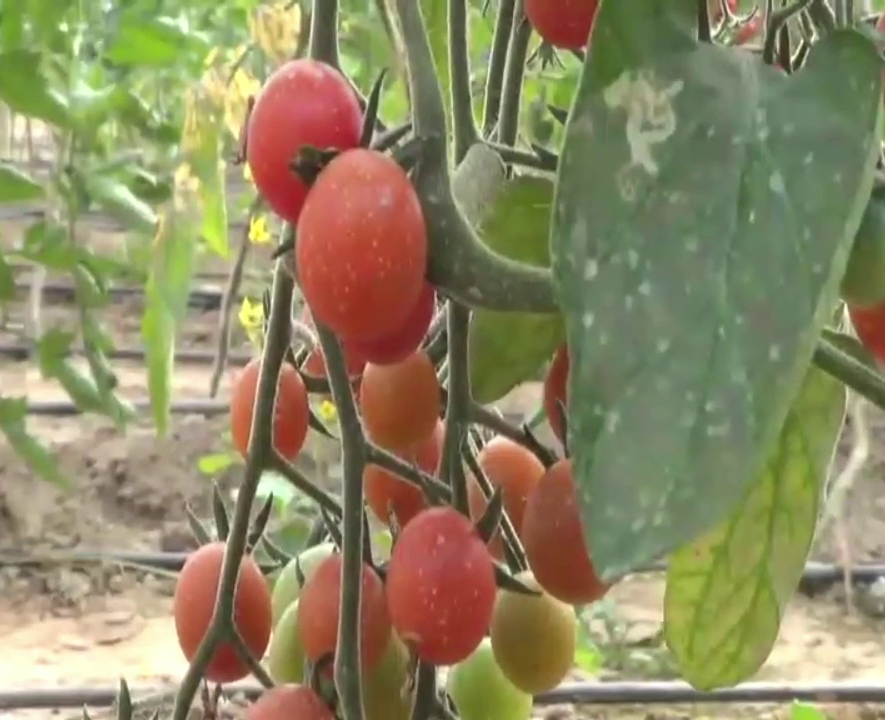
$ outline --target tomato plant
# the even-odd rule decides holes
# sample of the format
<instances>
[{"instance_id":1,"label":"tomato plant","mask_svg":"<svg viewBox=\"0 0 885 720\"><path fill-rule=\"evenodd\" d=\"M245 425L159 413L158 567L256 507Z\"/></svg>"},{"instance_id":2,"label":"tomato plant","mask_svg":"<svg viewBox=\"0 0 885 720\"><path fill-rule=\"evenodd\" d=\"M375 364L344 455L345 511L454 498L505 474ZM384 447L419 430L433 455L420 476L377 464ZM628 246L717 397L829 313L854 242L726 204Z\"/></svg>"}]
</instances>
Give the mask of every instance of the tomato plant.
<instances>
[{"instance_id":1,"label":"tomato plant","mask_svg":"<svg viewBox=\"0 0 885 720\"><path fill-rule=\"evenodd\" d=\"M289 606L299 597L304 583L312 576L318 566L328 557L338 551L333 542L324 542L305 549L297 556L289 561L280 571L273 586L272 597L273 621L275 625Z\"/></svg>"},{"instance_id":2,"label":"tomato plant","mask_svg":"<svg viewBox=\"0 0 885 720\"><path fill-rule=\"evenodd\" d=\"M450 507L435 507L420 512L404 527L394 546L388 568L386 587L391 620L397 632L414 650L418 657L433 664L448 665L464 659L475 649L487 631L493 608L496 590L493 563L487 548L469 519Z\"/></svg>"},{"instance_id":3,"label":"tomato plant","mask_svg":"<svg viewBox=\"0 0 885 720\"><path fill-rule=\"evenodd\" d=\"M179 645L188 662L192 660L212 621L225 550L225 543L214 542L203 546L187 557L177 580L173 602L173 617ZM245 555L241 561L234 600L234 624L247 647L254 657L261 658L268 646L272 624L271 593L258 565L251 556ZM249 673L248 665L239 656L232 642L224 641L217 647L204 671L205 679L220 683L229 683L246 677Z\"/></svg>"},{"instance_id":4,"label":"tomato plant","mask_svg":"<svg viewBox=\"0 0 885 720\"><path fill-rule=\"evenodd\" d=\"M562 345L557 350L547 370L543 386L543 405L546 417L556 437L563 443L565 439L563 431L562 414L567 408L567 398L569 367L570 362L567 345Z\"/></svg>"},{"instance_id":5,"label":"tomato plant","mask_svg":"<svg viewBox=\"0 0 885 720\"><path fill-rule=\"evenodd\" d=\"M374 464L367 464L363 475L365 502L379 520L387 524L392 513L398 527L403 527L417 514L427 506L426 500L421 489L387 470ZM431 475L435 474L440 463L444 433L444 423L438 420L435 429L428 438L418 444L412 451L399 453L401 458L410 462L424 472Z\"/></svg>"},{"instance_id":6,"label":"tomato plant","mask_svg":"<svg viewBox=\"0 0 885 720\"><path fill-rule=\"evenodd\" d=\"M314 664L333 654L337 645L340 610L341 580L341 555L336 553L325 559L316 569L312 577L304 585L299 602L299 630L306 657ZM391 624L385 599L384 585L373 568L363 564L361 576L360 634L361 665L369 672L378 664L391 638Z\"/></svg>"},{"instance_id":7,"label":"tomato plant","mask_svg":"<svg viewBox=\"0 0 885 720\"><path fill-rule=\"evenodd\" d=\"M383 448L395 451L409 450L428 438L435 431L441 410L441 395L433 363L425 351L419 349L395 365L382 365L368 364L365 369L359 391L359 401L365 431L369 438Z\"/></svg>"},{"instance_id":8,"label":"tomato plant","mask_svg":"<svg viewBox=\"0 0 885 720\"><path fill-rule=\"evenodd\" d=\"M305 202L297 227L296 266L303 295L315 318L326 325L345 340L374 341L399 330L416 304L423 289L428 257L428 239L421 205L405 171L391 158L379 152L358 148L341 153L320 173Z\"/></svg>"},{"instance_id":9,"label":"tomato plant","mask_svg":"<svg viewBox=\"0 0 885 720\"><path fill-rule=\"evenodd\" d=\"M267 670L273 680L277 683L302 683L304 678L305 653L299 630L299 622L298 599L288 605L280 618L275 622L272 632L267 653Z\"/></svg>"},{"instance_id":10,"label":"tomato plant","mask_svg":"<svg viewBox=\"0 0 885 720\"><path fill-rule=\"evenodd\" d=\"M516 577L525 586L541 593L537 596L500 589L498 593L490 627L490 637L495 659L504 674L515 686L532 696L551 690L564 680L574 663L577 635L577 620L574 608L544 592L531 573L526 571Z\"/></svg>"},{"instance_id":11,"label":"tomato plant","mask_svg":"<svg viewBox=\"0 0 885 720\"><path fill-rule=\"evenodd\" d=\"M307 197L308 187L290 167L302 147L349 149L359 145L362 125L362 114L356 97L347 80L337 70L326 64L309 58L298 58L283 64L270 76L258 95L248 119L246 139L246 159L254 181L262 196L277 215L292 223L297 222Z\"/></svg>"},{"instance_id":12,"label":"tomato plant","mask_svg":"<svg viewBox=\"0 0 885 720\"><path fill-rule=\"evenodd\" d=\"M390 333L371 341L354 341L349 344L353 351L376 365L387 365L399 363L417 350L425 337L431 324L436 306L436 292L429 283L425 283L416 303L402 325Z\"/></svg>"},{"instance_id":13,"label":"tomato plant","mask_svg":"<svg viewBox=\"0 0 885 720\"><path fill-rule=\"evenodd\" d=\"M562 459L547 470L528 497L523 518L522 539L528 561L535 578L544 589L554 597L570 604L586 604L600 599L609 589L597 576L585 546L581 520L578 511L571 459Z\"/></svg>"},{"instance_id":14,"label":"tomato plant","mask_svg":"<svg viewBox=\"0 0 885 720\"><path fill-rule=\"evenodd\" d=\"M449 671L446 682L446 689L456 707L460 720L528 720L532 715L533 701L532 696L516 687L504 674L495 659L489 639L485 637L478 647L465 659L453 666Z\"/></svg>"},{"instance_id":15,"label":"tomato plant","mask_svg":"<svg viewBox=\"0 0 885 720\"><path fill-rule=\"evenodd\" d=\"M309 425L309 402L304 382L296 369L285 362L281 367L274 404L273 429L273 443L276 450L285 458L292 460L302 451ZM237 450L245 458L248 453L257 389L260 365L260 358L254 358L241 370L232 383L230 398L230 419L232 440Z\"/></svg>"},{"instance_id":16,"label":"tomato plant","mask_svg":"<svg viewBox=\"0 0 885 720\"><path fill-rule=\"evenodd\" d=\"M246 720L314 720L334 720L334 715L321 699L313 690L306 686L298 684L282 684L266 690L255 702L248 706L245 715Z\"/></svg>"},{"instance_id":17,"label":"tomato plant","mask_svg":"<svg viewBox=\"0 0 885 720\"><path fill-rule=\"evenodd\" d=\"M544 41L557 48L579 50L587 45L592 31L592 27L599 3L599 0L525 0L525 14L532 27Z\"/></svg>"}]
</instances>

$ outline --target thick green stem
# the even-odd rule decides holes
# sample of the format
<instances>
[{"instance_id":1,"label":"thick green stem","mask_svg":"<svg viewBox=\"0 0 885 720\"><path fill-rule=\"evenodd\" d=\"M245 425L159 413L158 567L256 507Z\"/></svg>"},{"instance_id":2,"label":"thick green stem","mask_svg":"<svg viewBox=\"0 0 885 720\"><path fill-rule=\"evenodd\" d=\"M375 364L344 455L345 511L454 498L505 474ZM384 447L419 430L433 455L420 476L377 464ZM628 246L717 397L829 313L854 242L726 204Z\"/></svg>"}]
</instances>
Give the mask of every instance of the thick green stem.
<instances>
[{"instance_id":1,"label":"thick green stem","mask_svg":"<svg viewBox=\"0 0 885 720\"><path fill-rule=\"evenodd\" d=\"M494 33L487 72L483 113L483 134L486 139L490 139L493 131L497 125L501 103L504 76L508 47L510 40L513 21L515 0L499 0Z\"/></svg>"},{"instance_id":2,"label":"thick green stem","mask_svg":"<svg viewBox=\"0 0 885 720\"><path fill-rule=\"evenodd\" d=\"M454 158L455 164L460 163L470 147L478 141L479 137L473 114L471 93L468 33L468 17L466 0L449 0L448 7L449 61L451 77L451 90Z\"/></svg>"},{"instance_id":3,"label":"thick green stem","mask_svg":"<svg viewBox=\"0 0 885 720\"><path fill-rule=\"evenodd\" d=\"M879 373L840 349L830 340L823 338L818 342L813 361L816 366L840 381L879 408L885 410L885 378Z\"/></svg>"},{"instance_id":4,"label":"thick green stem","mask_svg":"<svg viewBox=\"0 0 885 720\"><path fill-rule=\"evenodd\" d=\"M519 127L519 116L525 67L527 58L528 47L532 30L525 16L523 0L516 0L511 34L507 56L498 129L498 141L505 145L515 146Z\"/></svg>"},{"instance_id":5,"label":"thick green stem","mask_svg":"<svg viewBox=\"0 0 885 720\"><path fill-rule=\"evenodd\" d=\"M469 517L469 509L467 483L461 458L461 450L465 442L470 418L471 396L468 361L468 352L467 341L470 310L455 302L450 302L448 310L448 353L449 367L445 435L440 474L444 481L448 483L452 491L452 506Z\"/></svg>"},{"instance_id":6,"label":"thick green stem","mask_svg":"<svg viewBox=\"0 0 885 720\"><path fill-rule=\"evenodd\" d=\"M558 311L549 270L515 262L490 250L478 237L455 203L449 174L445 130L445 113L442 92L438 81L425 26L418 3L413 0L397 0L396 7L406 50L415 134L424 141L424 153L414 175L414 181L424 212L430 242L428 278L445 295L469 307L494 310L551 313ZM500 157L478 143L471 147L464 162L458 167L457 176L465 177L490 162L500 164Z\"/></svg>"},{"instance_id":7,"label":"thick green stem","mask_svg":"<svg viewBox=\"0 0 885 720\"><path fill-rule=\"evenodd\" d=\"M267 337L260 366L249 448L242 484L239 489L224 556L213 619L178 689L172 715L172 720L186 720L206 667L217 645L234 632L233 611L236 584L241 562L245 551L251 516L251 510L262 473L270 464L273 454L273 411L279 374L289 343L289 320L293 283L282 262L278 261L275 269Z\"/></svg>"},{"instance_id":8,"label":"thick green stem","mask_svg":"<svg viewBox=\"0 0 885 720\"><path fill-rule=\"evenodd\" d=\"M338 0L314 0L312 7L310 28L309 57L321 60L336 68L340 67L338 47L338 15L339 5Z\"/></svg>"}]
</instances>

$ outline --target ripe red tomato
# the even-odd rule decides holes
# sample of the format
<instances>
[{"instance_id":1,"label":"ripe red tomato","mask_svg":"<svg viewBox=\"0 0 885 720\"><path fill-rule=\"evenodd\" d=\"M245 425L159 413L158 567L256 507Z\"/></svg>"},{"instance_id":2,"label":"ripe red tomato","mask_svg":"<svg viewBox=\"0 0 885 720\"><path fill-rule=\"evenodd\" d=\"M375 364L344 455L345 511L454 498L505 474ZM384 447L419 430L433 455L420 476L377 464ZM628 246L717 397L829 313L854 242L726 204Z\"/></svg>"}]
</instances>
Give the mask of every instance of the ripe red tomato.
<instances>
[{"instance_id":1,"label":"ripe red tomato","mask_svg":"<svg viewBox=\"0 0 885 720\"><path fill-rule=\"evenodd\" d=\"M596 602L611 589L598 578L585 546L581 520L578 513L571 459L562 459L549 468L528 496L523 519L522 539L527 558L534 577L550 595L564 602L574 605Z\"/></svg>"},{"instance_id":2,"label":"ripe red tomato","mask_svg":"<svg viewBox=\"0 0 885 720\"><path fill-rule=\"evenodd\" d=\"M173 603L173 613L176 632L181 650L188 661L192 660L212 621L225 548L223 542L214 542L201 547L187 558L177 579ZM241 562L234 601L234 624L254 658L261 659L268 647L272 626L271 592L256 561L247 554ZM249 675L249 667L239 657L233 644L227 641L218 645L204 673L206 680L219 683L227 683L239 680Z\"/></svg>"},{"instance_id":3,"label":"ripe red tomato","mask_svg":"<svg viewBox=\"0 0 885 720\"><path fill-rule=\"evenodd\" d=\"M342 348L349 377L353 379L358 378L362 373L367 361L366 356L351 342L342 342ZM319 346L310 352L301 369L308 376L319 378L326 378L326 366L322 350ZM301 321L310 328L315 328L312 316L308 307L304 306L301 316Z\"/></svg>"},{"instance_id":4,"label":"ripe red tomato","mask_svg":"<svg viewBox=\"0 0 885 720\"><path fill-rule=\"evenodd\" d=\"M275 448L284 457L292 461L300 452L305 441L309 424L309 402L304 382L295 368L285 362L280 370L274 407L273 440ZM231 388L230 407L231 434L234 445L243 457L247 455L256 397L260 364L260 358L253 358L240 372L234 380Z\"/></svg>"},{"instance_id":5,"label":"ripe red tomato","mask_svg":"<svg viewBox=\"0 0 885 720\"><path fill-rule=\"evenodd\" d=\"M360 387L359 400L364 428L369 439L386 449L397 452L413 448L428 438L435 430L441 409L441 395L434 367L426 351L418 350L395 365L377 365L370 363L366 366Z\"/></svg>"},{"instance_id":6,"label":"ripe red tomato","mask_svg":"<svg viewBox=\"0 0 885 720\"><path fill-rule=\"evenodd\" d=\"M427 232L420 203L405 171L392 158L373 150L358 148L341 153L321 172L309 194L298 222L296 253L296 265L303 295L315 318L346 340L372 341L396 331L401 327L416 304L424 287L428 253Z\"/></svg>"},{"instance_id":7,"label":"ripe red tomato","mask_svg":"<svg viewBox=\"0 0 885 720\"><path fill-rule=\"evenodd\" d=\"M349 149L359 145L362 126L362 114L356 97L347 80L335 68L316 60L299 57L282 65L271 75L256 98L246 129L246 159L258 191L276 214L292 223L297 222L309 189L289 166L303 147Z\"/></svg>"},{"instance_id":8,"label":"ripe red tomato","mask_svg":"<svg viewBox=\"0 0 885 720\"><path fill-rule=\"evenodd\" d=\"M246 720L315 720L334 720L334 715L317 694L309 687L297 684L285 684L276 686L267 690L252 704L248 706L245 715Z\"/></svg>"},{"instance_id":9,"label":"ripe red tomato","mask_svg":"<svg viewBox=\"0 0 885 720\"><path fill-rule=\"evenodd\" d=\"M342 556L337 552L323 561L304 585L299 599L298 624L306 658L314 663L334 653L337 641L340 610ZM391 624L385 599L384 585L374 569L367 565L363 565L361 579L360 634L361 662L366 671L373 669L383 655L391 636Z\"/></svg>"},{"instance_id":10,"label":"ripe red tomato","mask_svg":"<svg viewBox=\"0 0 885 720\"><path fill-rule=\"evenodd\" d=\"M426 499L419 488L394 474L374 464L366 464L363 477L365 500L367 505L382 522L387 523L391 513L400 528L404 527L412 518L427 506ZM430 436L410 452L399 452L399 456L411 463L427 474L435 474L440 463L444 433L444 423L438 419L436 428Z\"/></svg>"},{"instance_id":11,"label":"ripe red tomato","mask_svg":"<svg viewBox=\"0 0 885 720\"><path fill-rule=\"evenodd\" d=\"M849 316L859 340L880 363L885 363L885 302L869 306L847 305Z\"/></svg>"},{"instance_id":12,"label":"ripe red tomato","mask_svg":"<svg viewBox=\"0 0 885 720\"><path fill-rule=\"evenodd\" d=\"M436 292L429 283L425 283L417 302L404 323L395 331L375 340L363 342L354 341L350 344L354 351L364 357L369 362L379 365L387 365L399 363L418 349L426 335L433 319L436 302Z\"/></svg>"},{"instance_id":13,"label":"ripe red tomato","mask_svg":"<svg viewBox=\"0 0 885 720\"><path fill-rule=\"evenodd\" d=\"M451 507L434 507L419 513L403 529L394 545L388 567L387 582L387 597L391 620L400 637L411 645L419 658L438 665L451 665L464 659L477 647L488 629L496 594L493 562L486 546L469 520Z\"/></svg>"},{"instance_id":14,"label":"ripe red tomato","mask_svg":"<svg viewBox=\"0 0 885 720\"><path fill-rule=\"evenodd\" d=\"M579 50L588 44L600 0L525 0L524 6L526 17L533 28L544 41L557 48L564 49Z\"/></svg>"},{"instance_id":15,"label":"ripe red tomato","mask_svg":"<svg viewBox=\"0 0 885 720\"><path fill-rule=\"evenodd\" d=\"M567 399L569 368L570 364L568 347L562 344L557 350L547 371L543 386L543 405L546 416L552 430L561 443L565 441L560 410L558 403L562 403L563 409L567 409Z\"/></svg>"}]
</instances>

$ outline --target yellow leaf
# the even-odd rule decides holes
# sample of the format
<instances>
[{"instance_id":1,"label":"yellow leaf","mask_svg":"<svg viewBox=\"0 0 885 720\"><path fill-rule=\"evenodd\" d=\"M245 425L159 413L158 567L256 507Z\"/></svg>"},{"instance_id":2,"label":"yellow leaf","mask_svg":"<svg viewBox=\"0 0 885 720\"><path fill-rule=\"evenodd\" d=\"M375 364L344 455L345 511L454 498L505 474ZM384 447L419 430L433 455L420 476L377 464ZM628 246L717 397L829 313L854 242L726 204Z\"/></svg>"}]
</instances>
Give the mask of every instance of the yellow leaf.
<instances>
[{"instance_id":1,"label":"yellow leaf","mask_svg":"<svg viewBox=\"0 0 885 720\"><path fill-rule=\"evenodd\" d=\"M267 244L271 242L271 237L268 225L267 217L264 215L256 215L251 218L249 230L249 240L256 244Z\"/></svg>"}]
</instances>

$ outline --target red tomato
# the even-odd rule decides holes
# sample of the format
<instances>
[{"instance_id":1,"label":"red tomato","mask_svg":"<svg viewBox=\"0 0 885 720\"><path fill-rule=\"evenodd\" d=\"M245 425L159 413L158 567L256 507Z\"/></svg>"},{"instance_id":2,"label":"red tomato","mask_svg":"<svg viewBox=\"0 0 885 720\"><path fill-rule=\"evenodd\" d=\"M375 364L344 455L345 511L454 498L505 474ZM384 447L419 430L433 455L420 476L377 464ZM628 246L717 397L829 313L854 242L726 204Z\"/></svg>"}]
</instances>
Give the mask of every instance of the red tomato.
<instances>
[{"instance_id":1,"label":"red tomato","mask_svg":"<svg viewBox=\"0 0 885 720\"><path fill-rule=\"evenodd\" d=\"M366 356L352 342L341 342L349 377L353 379L359 377L362 373L367 361ZM318 378L326 378L325 360L321 348L317 346L308 356L301 369L306 375ZM308 307L304 306L301 317L301 321L310 328L315 328L312 316Z\"/></svg>"},{"instance_id":2,"label":"red tomato","mask_svg":"<svg viewBox=\"0 0 885 720\"><path fill-rule=\"evenodd\" d=\"M288 363L284 363L280 371L274 408L273 433L274 446L283 457L292 460L299 454L305 442L309 423L309 404L305 385L297 370ZM260 358L254 358L244 367L233 381L230 398L230 416L232 440L236 448L245 459L247 454L252 425L260 365Z\"/></svg>"},{"instance_id":3,"label":"red tomato","mask_svg":"<svg viewBox=\"0 0 885 720\"><path fill-rule=\"evenodd\" d=\"M396 331L372 341L363 342L353 341L351 345L354 351L376 365L390 365L402 361L420 347L432 322L436 305L436 292L430 284L425 283L417 302L406 320Z\"/></svg>"},{"instance_id":4,"label":"red tomato","mask_svg":"<svg viewBox=\"0 0 885 720\"><path fill-rule=\"evenodd\" d=\"M371 363L366 366L360 387L359 400L364 428L369 439L386 449L397 452L413 448L428 438L435 430L441 409L441 396L435 370L431 360L425 351L419 350L395 365L376 365Z\"/></svg>"},{"instance_id":5,"label":"red tomato","mask_svg":"<svg viewBox=\"0 0 885 720\"><path fill-rule=\"evenodd\" d=\"M362 127L362 114L356 97L347 80L331 66L313 59L298 58L282 65L270 76L258 95L248 121L246 140L246 159L258 191L276 214L293 224L297 221L309 190L290 166L302 147L349 149L359 145Z\"/></svg>"},{"instance_id":6,"label":"red tomato","mask_svg":"<svg viewBox=\"0 0 885 720\"><path fill-rule=\"evenodd\" d=\"M598 6L600 0L525 0L524 6L526 17L533 28L544 41L557 48L576 50L583 48L588 44Z\"/></svg>"},{"instance_id":7,"label":"red tomato","mask_svg":"<svg viewBox=\"0 0 885 720\"><path fill-rule=\"evenodd\" d=\"M575 605L594 602L606 594L610 588L598 578L585 546L581 520L578 513L571 459L562 459L549 468L528 496L523 519L522 540L531 570L540 585L552 596L564 602Z\"/></svg>"},{"instance_id":8,"label":"red tomato","mask_svg":"<svg viewBox=\"0 0 885 720\"><path fill-rule=\"evenodd\" d=\"M299 597L298 625L306 657L314 663L334 653L337 644L340 607L342 557L338 552L324 559L306 582ZM385 600L384 585L374 569L367 565L363 565L361 578L360 633L361 664L368 671L374 668L383 655L391 638L391 624Z\"/></svg>"},{"instance_id":9,"label":"red tomato","mask_svg":"<svg viewBox=\"0 0 885 720\"><path fill-rule=\"evenodd\" d=\"M881 363L885 363L885 302L869 306L847 305L849 316L859 340L870 353Z\"/></svg>"},{"instance_id":10,"label":"red tomato","mask_svg":"<svg viewBox=\"0 0 885 720\"><path fill-rule=\"evenodd\" d=\"M759 12L749 20L743 24L736 30L734 38L734 44L739 46L747 43L757 37L762 32L764 25L763 17Z\"/></svg>"},{"instance_id":11,"label":"red tomato","mask_svg":"<svg viewBox=\"0 0 885 720\"><path fill-rule=\"evenodd\" d=\"M477 648L489 627L496 594L493 562L486 546L469 520L451 507L434 507L419 513L403 529L394 545L389 564L386 584L388 605L393 625L400 637L411 645L419 659L438 665L451 665L464 659Z\"/></svg>"},{"instance_id":12,"label":"red tomato","mask_svg":"<svg viewBox=\"0 0 885 720\"><path fill-rule=\"evenodd\" d=\"M321 172L306 201L298 223L296 252L296 265L303 295L315 318L346 340L372 341L396 331L406 322L424 287L428 255L427 232L420 203L405 171L391 158L376 151L360 148L341 153Z\"/></svg>"},{"instance_id":13,"label":"red tomato","mask_svg":"<svg viewBox=\"0 0 885 720\"><path fill-rule=\"evenodd\" d=\"M313 690L306 686L295 684L285 684L276 686L267 690L252 704L248 706L245 715L245 720L334 720L334 715Z\"/></svg>"},{"instance_id":14,"label":"red tomato","mask_svg":"<svg viewBox=\"0 0 885 720\"><path fill-rule=\"evenodd\" d=\"M201 547L187 558L177 579L173 603L173 613L176 632L181 650L188 661L192 660L210 625L213 616L225 549L225 543L214 542ZM269 644L272 622L271 593L258 565L251 556L245 555L241 561L234 602L234 624L255 659L262 658ZM238 655L232 642L224 642L217 647L204 673L206 680L219 683L228 683L242 679L250 673L248 666Z\"/></svg>"},{"instance_id":15,"label":"red tomato","mask_svg":"<svg viewBox=\"0 0 885 720\"><path fill-rule=\"evenodd\" d=\"M367 464L363 476L365 500L367 505L382 522L387 523L391 513L400 528L404 526L427 505L423 492L419 488L377 465ZM444 423L438 419L436 428L432 434L412 451L397 454L427 474L435 474L440 463L444 434Z\"/></svg>"},{"instance_id":16,"label":"red tomato","mask_svg":"<svg viewBox=\"0 0 885 720\"><path fill-rule=\"evenodd\" d=\"M548 369L545 378L543 388L543 405L546 416L553 432L562 443L565 439L563 431L561 415L562 410L567 409L567 388L570 362L568 349L565 344L558 348ZM560 410L558 403L563 404Z\"/></svg>"}]
</instances>

